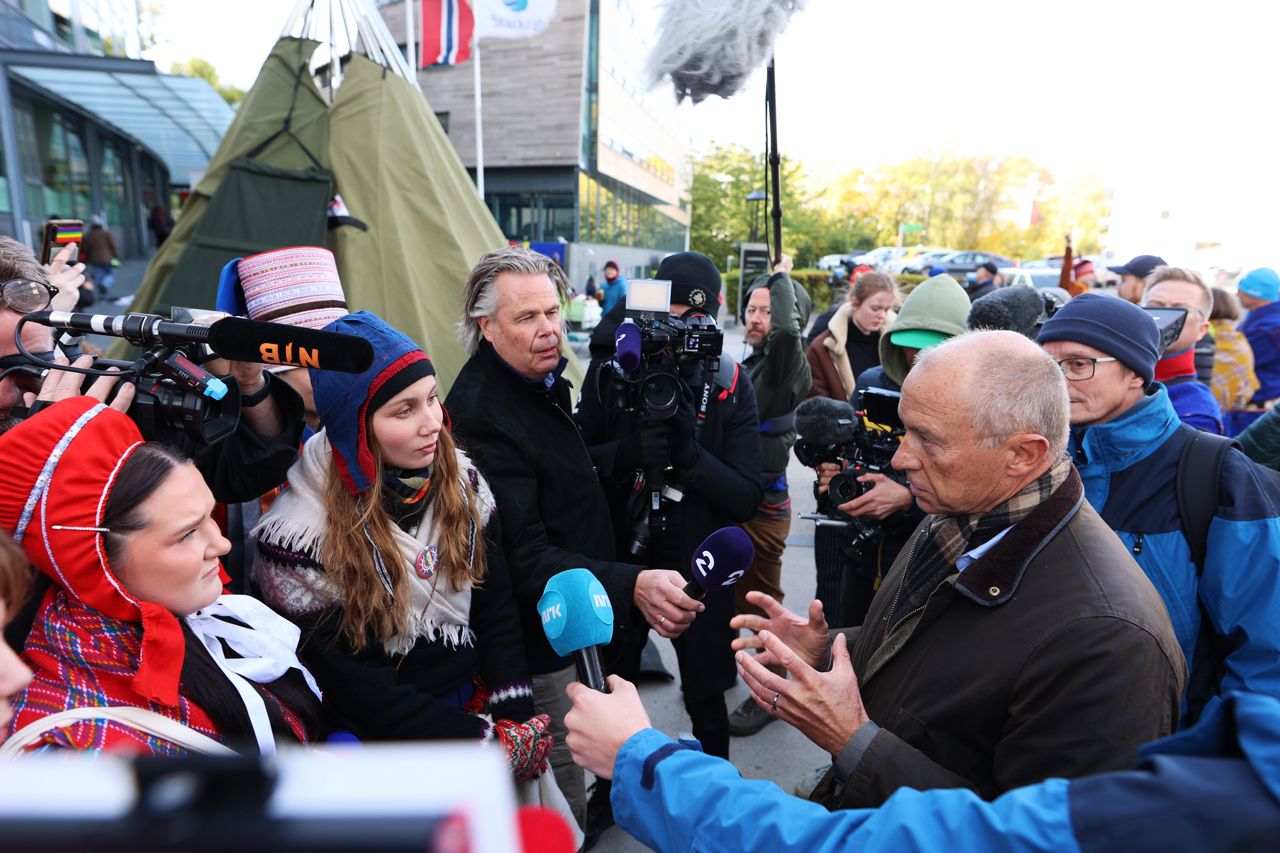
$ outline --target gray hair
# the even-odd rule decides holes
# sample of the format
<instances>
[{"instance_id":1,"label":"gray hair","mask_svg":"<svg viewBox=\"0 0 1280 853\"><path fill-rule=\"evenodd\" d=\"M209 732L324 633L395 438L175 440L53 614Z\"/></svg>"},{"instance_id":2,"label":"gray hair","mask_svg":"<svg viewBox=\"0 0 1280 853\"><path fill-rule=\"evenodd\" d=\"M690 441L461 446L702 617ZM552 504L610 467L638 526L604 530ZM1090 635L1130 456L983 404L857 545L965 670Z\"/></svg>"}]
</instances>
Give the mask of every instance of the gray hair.
<instances>
[{"instance_id":1,"label":"gray hair","mask_svg":"<svg viewBox=\"0 0 1280 853\"><path fill-rule=\"evenodd\" d=\"M1017 433L1029 432L1043 436L1049 442L1049 460L1056 460L1066 452L1070 427L1070 405L1065 378L1058 364L1049 354L1022 335L1007 331L969 331L921 352L912 372L933 367L967 373L967 394L973 403L970 413L981 445L990 448Z\"/></svg>"},{"instance_id":2,"label":"gray hair","mask_svg":"<svg viewBox=\"0 0 1280 853\"><path fill-rule=\"evenodd\" d=\"M478 350L482 336L477 319L484 317L493 317L497 310L500 294L494 283L502 273L513 273L524 275L547 275L555 286L561 299L565 298L569 283L563 269L551 258L521 246L510 246L486 253L471 271L465 287L463 317L458 325L459 337L468 355L474 355Z\"/></svg>"}]
</instances>

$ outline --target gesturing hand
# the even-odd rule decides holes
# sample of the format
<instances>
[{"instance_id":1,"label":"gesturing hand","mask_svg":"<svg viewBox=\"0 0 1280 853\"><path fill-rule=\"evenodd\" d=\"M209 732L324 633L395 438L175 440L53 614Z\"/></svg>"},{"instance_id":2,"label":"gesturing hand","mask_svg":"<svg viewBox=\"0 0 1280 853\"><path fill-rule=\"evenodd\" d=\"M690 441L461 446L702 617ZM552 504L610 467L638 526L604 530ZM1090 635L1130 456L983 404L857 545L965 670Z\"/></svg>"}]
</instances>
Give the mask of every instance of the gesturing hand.
<instances>
[{"instance_id":1,"label":"gesturing hand","mask_svg":"<svg viewBox=\"0 0 1280 853\"><path fill-rule=\"evenodd\" d=\"M739 652L737 656L738 669L758 706L795 727L818 746L834 756L838 755L859 728L869 720L862 702L857 680L850 661L845 635L838 634L831 648L832 666L830 672L818 672L803 661L774 635L763 631L761 638L767 651L789 673L790 679L775 675L759 662L761 657Z\"/></svg>"},{"instance_id":2,"label":"gesturing hand","mask_svg":"<svg viewBox=\"0 0 1280 853\"><path fill-rule=\"evenodd\" d=\"M828 645L828 629L821 602L815 599L810 605L807 619L799 616L786 608L774 598L762 592L754 591L747 593L747 601L763 609L766 614L765 618L754 614L740 614L731 620L730 627L739 630L747 630L754 633L732 640L732 648L740 652L752 648L760 650L755 659L764 667L781 663L764 646L760 633L766 631L770 632L811 667L816 667L826 660Z\"/></svg>"},{"instance_id":3,"label":"gesturing hand","mask_svg":"<svg viewBox=\"0 0 1280 853\"><path fill-rule=\"evenodd\" d=\"M678 572L669 570L647 569L638 574L633 599L647 622L662 636L670 639L678 636L686 630L698 613L705 609L704 605L684 593L685 580Z\"/></svg>"},{"instance_id":4,"label":"gesturing hand","mask_svg":"<svg viewBox=\"0 0 1280 853\"><path fill-rule=\"evenodd\" d=\"M565 725L568 730L566 741L575 763L602 778L611 779L617 755L623 744L636 733L652 726L634 685L614 674L607 678L611 691L607 694L596 691L578 682L571 682L565 691L574 705L565 717Z\"/></svg>"}]
</instances>

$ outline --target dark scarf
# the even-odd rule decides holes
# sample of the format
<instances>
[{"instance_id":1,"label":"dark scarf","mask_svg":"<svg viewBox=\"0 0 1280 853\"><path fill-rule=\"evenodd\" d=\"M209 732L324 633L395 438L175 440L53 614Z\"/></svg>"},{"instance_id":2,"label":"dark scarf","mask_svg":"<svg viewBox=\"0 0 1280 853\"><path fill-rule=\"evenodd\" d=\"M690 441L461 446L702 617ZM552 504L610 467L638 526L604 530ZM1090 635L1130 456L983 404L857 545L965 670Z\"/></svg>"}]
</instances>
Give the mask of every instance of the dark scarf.
<instances>
[{"instance_id":1,"label":"dark scarf","mask_svg":"<svg viewBox=\"0 0 1280 853\"><path fill-rule=\"evenodd\" d=\"M429 466L414 470L405 470L388 467L383 470L383 507L395 522L403 529L408 529L406 525L425 512L433 467Z\"/></svg>"}]
</instances>

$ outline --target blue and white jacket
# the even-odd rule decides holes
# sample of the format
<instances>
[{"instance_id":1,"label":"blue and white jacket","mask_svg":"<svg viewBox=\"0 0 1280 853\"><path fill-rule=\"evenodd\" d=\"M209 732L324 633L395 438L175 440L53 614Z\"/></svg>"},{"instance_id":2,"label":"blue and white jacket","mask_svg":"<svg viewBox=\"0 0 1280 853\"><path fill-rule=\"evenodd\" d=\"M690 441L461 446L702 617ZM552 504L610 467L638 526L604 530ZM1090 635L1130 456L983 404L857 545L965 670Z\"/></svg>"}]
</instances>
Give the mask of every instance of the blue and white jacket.
<instances>
[{"instance_id":1,"label":"blue and white jacket","mask_svg":"<svg viewBox=\"0 0 1280 853\"><path fill-rule=\"evenodd\" d=\"M1204 571L1199 577L1181 524L1174 483L1183 446L1195 432L1181 425L1165 388L1157 383L1154 391L1115 420L1071 431L1070 451L1084 483L1086 498L1128 547L1162 597L1190 670L1195 668L1194 650L1202 627L1201 604L1213 630L1230 644L1220 691L1243 690L1280 695L1280 516L1280 490L1268 474L1235 449L1226 455L1219 483L1219 507L1209 529Z\"/></svg>"},{"instance_id":2,"label":"blue and white jacket","mask_svg":"<svg viewBox=\"0 0 1280 853\"><path fill-rule=\"evenodd\" d=\"M1139 768L1072 780L1054 779L1010 791L991 803L964 789L921 791L902 788L878 809L828 811L824 806L789 795L772 782L743 779L730 763L677 743L651 728L638 732L624 743L615 762L611 798L617 825L657 851L803 851L807 853L964 850L1084 853L1185 850L1274 850L1280 824L1280 699L1262 695L1235 694L1213 701L1196 727L1145 746Z\"/></svg>"}]
</instances>

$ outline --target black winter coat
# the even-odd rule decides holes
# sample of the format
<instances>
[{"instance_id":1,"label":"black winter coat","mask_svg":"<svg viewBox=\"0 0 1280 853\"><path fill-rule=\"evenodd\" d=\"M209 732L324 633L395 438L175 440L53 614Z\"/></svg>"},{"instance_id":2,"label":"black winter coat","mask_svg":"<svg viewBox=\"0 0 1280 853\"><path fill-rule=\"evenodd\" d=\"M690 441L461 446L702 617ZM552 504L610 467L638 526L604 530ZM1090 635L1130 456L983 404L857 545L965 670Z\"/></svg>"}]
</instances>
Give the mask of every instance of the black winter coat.
<instances>
[{"instance_id":1,"label":"black winter coat","mask_svg":"<svg viewBox=\"0 0 1280 853\"><path fill-rule=\"evenodd\" d=\"M605 587L614 610L615 628L626 629L640 614L633 607L635 579L643 567L615 561L614 533L608 507L586 446L570 413L569 382L558 377L550 388L527 380L506 365L487 341L482 341L478 352L464 365L446 399L454 436L473 459L494 493L501 521L502 540L526 642L530 674L554 672L572 664L555 653L545 638L536 605L549 578L570 568L588 568Z\"/></svg>"}]
</instances>

